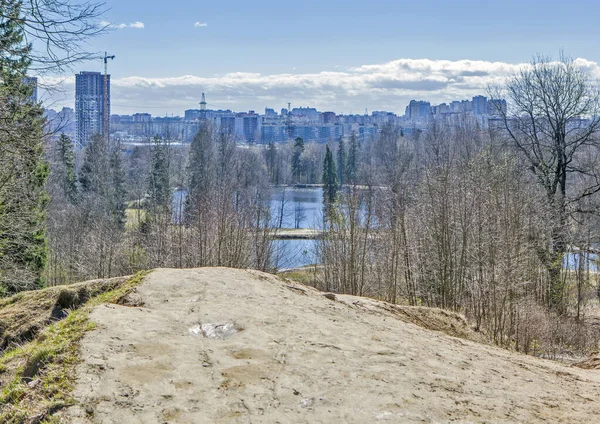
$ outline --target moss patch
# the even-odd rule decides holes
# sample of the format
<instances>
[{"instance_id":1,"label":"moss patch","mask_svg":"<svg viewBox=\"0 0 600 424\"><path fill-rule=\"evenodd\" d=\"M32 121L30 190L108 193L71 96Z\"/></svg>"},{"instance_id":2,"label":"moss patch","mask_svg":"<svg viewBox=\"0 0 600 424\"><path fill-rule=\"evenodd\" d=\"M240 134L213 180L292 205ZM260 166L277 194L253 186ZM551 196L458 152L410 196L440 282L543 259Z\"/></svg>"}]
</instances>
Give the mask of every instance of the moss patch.
<instances>
[{"instance_id":1,"label":"moss patch","mask_svg":"<svg viewBox=\"0 0 600 424\"><path fill-rule=\"evenodd\" d=\"M65 286L53 287L41 290L22 292L11 297L0 300L0 353L34 338L44 328L53 322L64 318L69 310L77 309L91 299L103 293L113 290L127 282L128 277L120 277L118 278L97 280Z\"/></svg>"},{"instance_id":2,"label":"moss patch","mask_svg":"<svg viewBox=\"0 0 600 424\"><path fill-rule=\"evenodd\" d=\"M314 266L307 266L307 267L296 269L290 271L286 271L275 274L282 278L298 282L299 283L315 287L318 286L319 280L323 277L321 268L316 270Z\"/></svg>"},{"instance_id":3,"label":"moss patch","mask_svg":"<svg viewBox=\"0 0 600 424\"><path fill-rule=\"evenodd\" d=\"M0 360L0 423L14 423L37 422L41 423L58 422L58 418L52 417L54 413L75 403L71 393L75 385L76 367L80 362L79 353L80 342L86 332L94 328L94 324L89 321L88 316L92 309L101 303L119 303L142 281L149 272L141 272L130 278L117 281L109 290L99 291L90 290L90 295L83 304L79 303L79 308L66 313L63 319L39 330L33 339L19 346L5 350ZM30 296L43 301L46 308L61 299L67 303L74 299L70 295L50 293L48 288ZM86 282L65 288L77 293ZM17 299L12 305L21 304ZM45 299L43 292L52 300ZM93 286L95 282L87 283Z\"/></svg>"}]
</instances>

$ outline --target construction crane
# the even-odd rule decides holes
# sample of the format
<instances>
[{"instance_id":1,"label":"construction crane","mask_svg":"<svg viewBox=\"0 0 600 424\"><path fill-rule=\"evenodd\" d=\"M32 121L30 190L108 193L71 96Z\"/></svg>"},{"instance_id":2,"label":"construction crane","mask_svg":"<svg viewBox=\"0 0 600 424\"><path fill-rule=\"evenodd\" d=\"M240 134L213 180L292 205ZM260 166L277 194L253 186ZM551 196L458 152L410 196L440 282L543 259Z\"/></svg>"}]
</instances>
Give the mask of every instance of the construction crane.
<instances>
[{"instance_id":1,"label":"construction crane","mask_svg":"<svg viewBox=\"0 0 600 424\"><path fill-rule=\"evenodd\" d=\"M108 59L115 60L115 55L110 56L105 52L103 60L104 64L104 77L103 98L104 102L103 107L104 107L103 114L103 135L106 143L108 144L110 127L109 126L110 118L109 113L108 90Z\"/></svg>"}]
</instances>

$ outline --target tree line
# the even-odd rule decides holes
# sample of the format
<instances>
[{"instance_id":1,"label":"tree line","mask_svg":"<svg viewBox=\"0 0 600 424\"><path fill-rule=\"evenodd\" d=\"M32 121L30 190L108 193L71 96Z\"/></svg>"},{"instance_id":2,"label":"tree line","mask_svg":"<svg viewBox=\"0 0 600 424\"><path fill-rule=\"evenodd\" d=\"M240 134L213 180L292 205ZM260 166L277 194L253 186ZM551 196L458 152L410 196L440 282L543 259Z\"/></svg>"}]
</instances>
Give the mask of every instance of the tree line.
<instances>
[{"instance_id":1,"label":"tree line","mask_svg":"<svg viewBox=\"0 0 600 424\"><path fill-rule=\"evenodd\" d=\"M385 127L376 141L360 146L359 179L341 186L339 170L344 168L344 145L339 144L337 164L328 150L324 163L325 238L320 245L323 269L315 274L315 285L325 290L377 297L390 302L438 307L465 313L480 331L485 331L494 342L524 351L553 356L596 349L598 338L593 313L586 315L600 294L597 276L598 230L598 194L600 190L598 89L589 74L563 55L557 60L537 56L531 64L509 78L505 86L490 88L491 98L508 98L509 111L498 110L499 117L483 128L466 116L453 122L433 118L425 131L405 137L397 127Z\"/></svg>"}]
</instances>

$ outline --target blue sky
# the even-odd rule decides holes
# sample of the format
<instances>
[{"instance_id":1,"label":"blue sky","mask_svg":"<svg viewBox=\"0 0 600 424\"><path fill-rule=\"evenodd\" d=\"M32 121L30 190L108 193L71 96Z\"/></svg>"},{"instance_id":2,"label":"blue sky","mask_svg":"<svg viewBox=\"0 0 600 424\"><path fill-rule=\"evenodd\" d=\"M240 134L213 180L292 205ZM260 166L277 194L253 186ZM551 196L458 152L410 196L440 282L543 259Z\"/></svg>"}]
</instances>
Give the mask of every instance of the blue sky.
<instances>
[{"instance_id":1,"label":"blue sky","mask_svg":"<svg viewBox=\"0 0 600 424\"><path fill-rule=\"evenodd\" d=\"M556 55L561 48L573 58L585 58L594 73L600 57L598 47L600 6L588 0L568 2L530 0L474 1L379 1L370 3L347 1L228 1L180 0L168 2L155 0L107 0L105 20L115 26L123 26L89 42L90 50L108 51L118 57L109 65L113 80L113 111L119 114L145 110L156 115L182 113L184 109L195 107L201 92L206 91L209 105L240 110L284 107L287 102L343 112L384 109L400 112L412 97L437 102L472 96L511 71L511 66L526 62L536 53ZM71 78L66 81L64 98L55 97L58 105L73 103ZM101 70L101 62L78 64L75 70ZM477 79L464 77L470 71L486 77Z\"/></svg>"}]
</instances>

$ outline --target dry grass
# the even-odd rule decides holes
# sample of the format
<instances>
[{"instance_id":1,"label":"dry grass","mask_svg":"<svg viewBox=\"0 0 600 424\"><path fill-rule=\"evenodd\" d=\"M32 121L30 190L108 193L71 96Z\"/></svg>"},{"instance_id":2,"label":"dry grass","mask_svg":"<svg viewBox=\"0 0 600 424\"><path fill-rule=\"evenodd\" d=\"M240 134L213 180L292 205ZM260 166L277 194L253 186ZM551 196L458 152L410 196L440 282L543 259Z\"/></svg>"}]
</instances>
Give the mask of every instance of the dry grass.
<instances>
[{"instance_id":1,"label":"dry grass","mask_svg":"<svg viewBox=\"0 0 600 424\"><path fill-rule=\"evenodd\" d=\"M319 282L323 279L323 270L319 267L311 266L307 266L302 268L298 268L293 270L277 273L277 277L278 276L284 279L290 280L306 285L314 287L318 286Z\"/></svg>"},{"instance_id":2,"label":"dry grass","mask_svg":"<svg viewBox=\"0 0 600 424\"><path fill-rule=\"evenodd\" d=\"M88 313L97 305L103 303L119 303L141 282L147 273L140 273L132 277L93 281L60 288L52 288L18 295L6 300L0 310L6 325L14 331L10 334L25 334L31 339L19 345L12 344L10 348L5 350L0 358L0 381L2 389L0 393L0 423L26 423L33 422L48 423L60 421L52 414L76 402L70 395L75 383L75 368L80 361L79 354L79 343L87 331L93 328L93 324L88 320ZM53 315L59 308L63 317ZM28 319L35 322L30 326L26 323Z\"/></svg>"},{"instance_id":3,"label":"dry grass","mask_svg":"<svg viewBox=\"0 0 600 424\"><path fill-rule=\"evenodd\" d=\"M429 330L441 332L454 337L465 339L487 344L489 342L486 336L482 333L475 331L463 315L450 311L434 308L415 306L411 306L397 305L373 299L346 295L335 295L336 300L347 304L352 307L392 316L404 322L414 324Z\"/></svg>"},{"instance_id":4,"label":"dry grass","mask_svg":"<svg viewBox=\"0 0 600 424\"><path fill-rule=\"evenodd\" d=\"M116 288L124 283L129 277L121 277L117 278L97 280L65 286L53 287L41 290L22 292L11 297L0 300L0 353L12 346L34 338L37 333L52 322L62 319L67 315L65 311L76 309L98 295Z\"/></svg>"}]
</instances>

